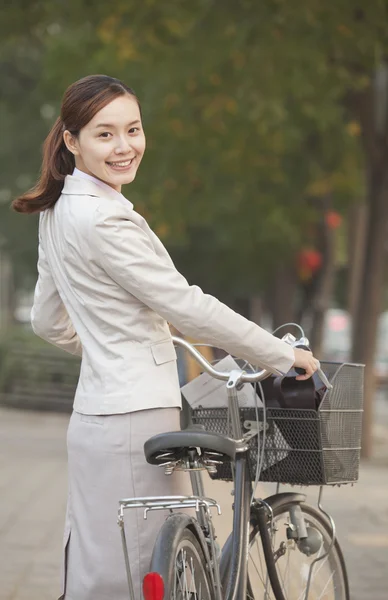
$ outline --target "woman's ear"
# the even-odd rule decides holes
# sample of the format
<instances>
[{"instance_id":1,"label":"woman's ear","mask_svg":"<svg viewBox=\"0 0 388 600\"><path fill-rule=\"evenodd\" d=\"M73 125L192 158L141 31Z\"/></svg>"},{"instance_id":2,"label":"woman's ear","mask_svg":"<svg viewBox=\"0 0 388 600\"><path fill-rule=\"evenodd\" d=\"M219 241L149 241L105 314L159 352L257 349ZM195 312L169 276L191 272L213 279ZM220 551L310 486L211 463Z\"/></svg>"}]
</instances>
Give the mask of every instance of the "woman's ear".
<instances>
[{"instance_id":1,"label":"woman's ear","mask_svg":"<svg viewBox=\"0 0 388 600\"><path fill-rule=\"evenodd\" d=\"M63 133L63 140L68 150L75 156L79 154L78 146L77 142L77 138L73 135L67 130L66 129Z\"/></svg>"}]
</instances>

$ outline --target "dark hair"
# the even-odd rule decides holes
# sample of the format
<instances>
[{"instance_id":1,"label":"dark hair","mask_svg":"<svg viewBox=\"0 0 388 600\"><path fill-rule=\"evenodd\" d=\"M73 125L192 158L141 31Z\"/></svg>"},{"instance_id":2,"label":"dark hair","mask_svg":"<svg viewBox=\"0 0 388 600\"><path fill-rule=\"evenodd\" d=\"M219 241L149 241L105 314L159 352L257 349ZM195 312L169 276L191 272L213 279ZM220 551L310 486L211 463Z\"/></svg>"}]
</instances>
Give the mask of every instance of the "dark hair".
<instances>
[{"instance_id":1,"label":"dark hair","mask_svg":"<svg viewBox=\"0 0 388 600\"><path fill-rule=\"evenodd\" d=\"M15 199L12 203L12 208L16 211L22 213L37 213L54 206L62 191L66 175L71 174L75 166L74 156L67 148L63 139L63 134L66 129L73 135L77 136L81 130L97 113L101 109L117 97L126 94L132 95L139 103L134 91L119 80L105 75L91 75L77 81L68 87L63 97L60 116L55 122L44 143L43 150L43 158L40 177L37 183L31 190Z\"/></svg>"}]
</instances>

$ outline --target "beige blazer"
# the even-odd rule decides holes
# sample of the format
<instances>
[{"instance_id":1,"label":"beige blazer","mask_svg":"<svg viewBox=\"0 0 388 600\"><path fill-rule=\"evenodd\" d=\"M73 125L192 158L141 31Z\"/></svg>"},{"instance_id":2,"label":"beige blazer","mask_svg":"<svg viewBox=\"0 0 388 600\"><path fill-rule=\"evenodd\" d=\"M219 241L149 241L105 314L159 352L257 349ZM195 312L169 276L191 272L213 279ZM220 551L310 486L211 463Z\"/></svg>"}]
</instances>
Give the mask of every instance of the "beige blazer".
<instances>
[{"instance_id":1,"label":"beige blazer","mask_svg":"<svg viewBox=\"0 0 388 600\"><path fill-rule=\"evenodd\" d=\"M109 414L129 412L149 408L180 406L181 401L176 364L176 355L168 325L168 321L185 335L222 348L231 353L275 372L286 373L295 361L292 348L187 281L176 269L166 249L144 220L128 202L128 207L109 194L95 182L67 175L62 194L54 208L41 213L39 228L39 242L38 279L31 316L32 327L37 335L71 353L82 356L81 371L73 409L84 414Z\"/></svg>"}]
</instances>

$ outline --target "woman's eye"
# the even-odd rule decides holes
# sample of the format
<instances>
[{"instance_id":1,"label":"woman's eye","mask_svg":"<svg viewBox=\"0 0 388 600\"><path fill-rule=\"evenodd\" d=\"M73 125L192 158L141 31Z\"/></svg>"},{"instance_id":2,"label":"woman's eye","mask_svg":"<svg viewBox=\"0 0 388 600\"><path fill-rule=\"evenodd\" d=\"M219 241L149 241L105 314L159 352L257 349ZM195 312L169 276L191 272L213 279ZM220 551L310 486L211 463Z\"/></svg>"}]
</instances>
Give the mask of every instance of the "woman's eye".
<instances>
[{"instance_id":1,"label":"woman's eye","mask_svg":"<svg viewBox=\"0 0 388 600\"><path fill-rule=\"evenodd\" d=\"M135 133L139 131L139 128L137 127L132 127L129 131L130 134Z\"/></svg>"},{"instance_id":2,"label":"woman's eye","mask_svg":"<svg viewBox=\"0 0 388 600\"><path fill-rule=\"evenodd\" d=\"M99 137L106 139L111 135L109 132L104 132L100 134Z\"/></svg>"}]
</instances>

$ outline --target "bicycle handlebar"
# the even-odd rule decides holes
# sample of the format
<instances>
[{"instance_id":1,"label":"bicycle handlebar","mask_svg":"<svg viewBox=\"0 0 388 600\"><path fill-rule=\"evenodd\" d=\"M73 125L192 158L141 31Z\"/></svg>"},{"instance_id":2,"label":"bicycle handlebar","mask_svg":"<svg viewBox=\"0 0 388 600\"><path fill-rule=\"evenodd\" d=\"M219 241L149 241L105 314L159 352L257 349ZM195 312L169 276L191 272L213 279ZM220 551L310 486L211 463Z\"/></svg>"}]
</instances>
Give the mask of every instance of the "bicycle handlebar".
<instances>
[{"instance_id":1,"label":"bicycle handlebar","mask_svg":"<svg viewBox=\"0 0 388 600\"><path fill-rule=\"evenodd\" d=\"M218 371L208 361L194 346L182 338L176 336L172 336L173 343L187 350L196 361L202 366L205 371L213 377L220 380L227 381L230 379L231 373ZM252 373L246 373L242 371L239 377L239 381L252 383L261 381L272 375L272 372L265 369L261 369L263 370ZM309 343L307 339L303 336L300 340L296 340L292 335L286 334L283 338L284 341L294 347L301 345L308 345ZM321 380L329 390L333 387L319 366L317 373Z\"/></svg>"},{"instance_id":2,"label":"bicycle handlebar","mask_svg":"<svg viewBox=\"0 0 388 600\"><path fill-rule=\"evenodd\" d=\"M223 381L228 381L230 377L230 372L221 371L217 371L201 353L188 342L181 338L172 335L172 341L178 346L180 346L189 352L207 373L216 379L220 379ZM260 370L255 373L242 373L240 381L253 383L256 381L261 381L272 374L265 369Z\"/></svg>"},{"instance_id":3,"label":"bicycle handlebar","mask_svg":"<svg viewBox=\"0 0 388 600\"><path fill-rule=\"evenodd\" d=\"M221 380L228 381L230 377L230 372L223 372L216 370L200 352L187 341L179 337L173 336L172 339L175 344L180 346L187 350L196 361L202 366L205 371L215 378ZM240 381L245 382L257 382L269 377L272 373L269 371L264 369L254 373L249 373L241 372Z\"/></svg>"}]
</instances>

